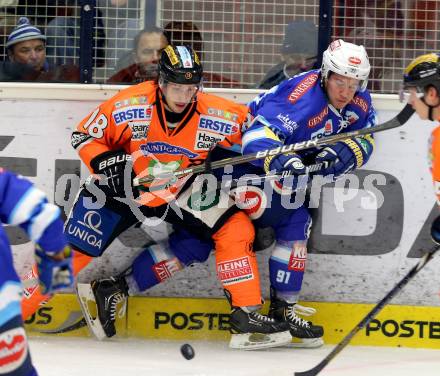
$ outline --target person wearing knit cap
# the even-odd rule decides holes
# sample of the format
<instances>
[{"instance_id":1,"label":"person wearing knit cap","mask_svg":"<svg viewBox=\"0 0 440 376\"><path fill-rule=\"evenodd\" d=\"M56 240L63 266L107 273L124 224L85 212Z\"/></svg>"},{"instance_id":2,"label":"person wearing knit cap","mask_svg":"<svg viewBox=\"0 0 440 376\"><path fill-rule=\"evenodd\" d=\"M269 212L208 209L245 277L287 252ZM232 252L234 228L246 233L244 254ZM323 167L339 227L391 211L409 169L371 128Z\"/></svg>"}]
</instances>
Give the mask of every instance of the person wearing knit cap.
<instances>
[{"instance_id":1,"label":"person wearing knit cap","mask_svg":"<svg viewBox=\"0 0 440 376\"><path fill-rule=\"evenodd\" d=\"M29 19L25 17L21 17L16 26L9 35L6 43L6 47L8 55L8 60L0 62L0 81L21 81L44 82L79 82L80 76L79 67L72 65L50 65L46 58L46 36L36 27L30 23Z\"/></svg>"},{"instance_id":2,"label":"person wearing knit cap","mask_svg":"<svg viewBox=\"0 0 440 376\"><path fill-rule=\"evenodd\" d=\"M269 70L261 82L256 86L261 89L269 89L283 81L295 75L309 70L313 68L316 62L318 45L318 29L315 24L310 21L299 20L291 22L287 26L281 50L281 62L276 65Z\"/></svg>"},{"instance_id":3,"label":"person wearing knit cap","mask_svg":"<svg viewBox=\"0 0 440 376\"><path fill-rule=\"evenodd\" d=\"M39 29L31 24L28 18L24 17L21 17L18 22L17 26L12 31L7 40L6 46L9 60L14 63L26 64L32 67L36 71L48 71L48 64L46 60L46 45L45 47L46 38Z\"/></svg>"}]
</instances>

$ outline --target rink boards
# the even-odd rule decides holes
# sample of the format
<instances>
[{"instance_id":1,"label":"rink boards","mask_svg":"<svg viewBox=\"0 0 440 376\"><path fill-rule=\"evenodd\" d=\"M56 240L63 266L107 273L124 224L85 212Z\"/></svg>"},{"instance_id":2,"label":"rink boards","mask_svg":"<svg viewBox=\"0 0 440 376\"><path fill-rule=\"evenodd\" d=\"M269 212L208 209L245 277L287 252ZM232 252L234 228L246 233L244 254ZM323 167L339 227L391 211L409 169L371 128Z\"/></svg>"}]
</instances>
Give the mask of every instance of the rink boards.
<instances>
[{"instance_id":1,"label":"rink boards","mask_svg":"<svg viewBox=\"0 0 440 376\"><path fill-rule=\"evenodd\" d=\"M414 117L402 127L375 135L376 150L368 164L351 176L359 189L330 186L323 188L319 208L314 210L314 224L309 245L309 256L301 298L315 303L319 310L316 321L326 327L326 342L335 343L360 320L368 309L363 303L376 304L417 262L425 249L432 247L429 232L431 221L438 214L427 160L427 141L434 125ZM80 183L88 174L70 144L70 136L76 125L102 101L114 95L118 89L93 85L5 84L0 87L0 110L2 114L0 129L0 166L11 169L34 181L67 215ZM189 268L144 294L147 298L139 298L145 305L136 306L140 316L133 315L120 331L126 335L153 336L199 336L203 338L228 338L224 322L229 311L215 273L215 261L212 255L206 263ZM355 341L375 341L379 344L428 347L436 345L439 335L437 318L440 304L438 271L440 267L440 257L436 257L392 301L399 305L367 330L356 336ZM130 265L130 261L140 250L138 246L143 243L132 237L120 239L114 250L109 250L82 274L88 280L118 273ZM13 245L14 260L20 275L24 276L33 264L33 244L20 232L10 227L8 233ZM74 299L70 309L64 301L60 311L49 305L41 307L33 322L52 330L66 321L70 311L80 313ZM403 107L394 96L374 95L373 101L379 113L380 122L388 120ZM268 251L257 253L263 297L269 297ZM244 103L256 95L255 91L222 90L215 93ZM165 300L150 300L151 296L172 297L170 306ZM77 330L69 334L81 333L86 334L85 330ZM136 302L138 298L131 298L130 307ZM155 312L147 313L148 307L154 307Z\"/></svg>"},{"instance_id":2,"label":"rink boards","mask_svg":"<svg viewBox=\"0 0 440 376\"><path fill-rule=\"evenodd\" d=\"M308 248L309 258L301 297L306 301L359 303L372 303L380 300L405 273L417 262L423 251L433 246L429 234L431 221L438 213L428 166L427 143L433 124L419 121L415 115L405 126L375 135L376 149L367 165L333 186L325 186L321 192L319 209L313 209L314 223ZM29 178L48 194L49 198L57 203L67 216L80 184L89 174L70 144L70 136L76 125L104 99L114 95L117 90L96 85L60 85L38 84L34 85L2 84L0 88L0 109L2 116L0 131L0 165ZM215 274L214 258L210 257L206 264L185 270L154 290L154 296L222 298L223 292ZM393 302L404 305L440 306L438 279L440 257L433 260L405 289ZM98 267L90 267L86 274L97 278L118 272L117 267L124 268L129 266L130 259L144 242L131 236L120 239L114 256ZM21 231L9 227L9 234L19 275L26 275L32 264L33 246ZM394 116L403 105L393 96L374 95L373 100L382 122ZM271 253L267 251L258 253L263 295L269 297L267 260ZM226 89L216 93L244 103L257 93L250 90L237 91ZM344 189L343 182L351 184L349 189Z\"/></svg>"},{"instance_id":3,"label":"rink boards","mask_svg":"<svg viewBox=\"0 0 440 376\"><path fill-rule=\"evenodd\" d=\"M126 316L117 318L117 332L119 337L184 340L229 340L229 306L224 299L163 298L145 297L129 297ZM440 349L440 307L432 307L389 305L369 325L355 336L351 343L355 345L411 347ZM75 323L81 322L82 316L75 296L70 294L59 294L47 304L41 307L37 313L27 321L27 331L33 335L87 336L89 331L84 327L75 330ZM366 304L304 302L306 306L314 307L317 311L313 318L313 322L324 326L325 330L324 340L328 344L336 344L361 321L374 305ZM54 334L69 326L71 329L62 334Z\"/></svg>"}]
</instances>

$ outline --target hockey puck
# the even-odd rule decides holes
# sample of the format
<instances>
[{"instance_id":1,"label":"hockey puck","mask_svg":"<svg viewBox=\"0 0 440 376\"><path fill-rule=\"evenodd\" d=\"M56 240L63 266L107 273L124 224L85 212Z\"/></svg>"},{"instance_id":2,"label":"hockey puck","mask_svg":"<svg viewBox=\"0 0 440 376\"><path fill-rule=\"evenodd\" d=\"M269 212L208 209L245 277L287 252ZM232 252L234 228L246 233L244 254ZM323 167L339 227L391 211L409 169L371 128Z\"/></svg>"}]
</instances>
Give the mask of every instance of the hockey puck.
<instances>
[{"instance_id":1,"label":"hockey puck","mask_svg":"<svg viewBox=\"0 0 440 376\"><path fill-rule=\"evenodd\" d=\"M182 355L185 359L190 360L194 358L195 354L194 350L192 346L188 344L183 344L180 349Z\"/></svg>"}]
</instances>

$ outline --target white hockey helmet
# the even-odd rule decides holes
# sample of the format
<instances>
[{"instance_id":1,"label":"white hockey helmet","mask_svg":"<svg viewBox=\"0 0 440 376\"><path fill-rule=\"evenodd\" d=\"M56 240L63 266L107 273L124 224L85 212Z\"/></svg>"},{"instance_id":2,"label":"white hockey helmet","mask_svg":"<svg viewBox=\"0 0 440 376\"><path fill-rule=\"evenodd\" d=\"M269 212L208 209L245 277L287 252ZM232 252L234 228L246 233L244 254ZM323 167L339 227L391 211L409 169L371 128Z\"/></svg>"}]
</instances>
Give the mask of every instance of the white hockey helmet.
<instances>
[{"instance_id":1,"label":"white hockey helmet","mask_svg":"<svg viewBox=\"0 0 440 376\"><path fill-rule=\"evenodd\" d=\"M360 90L363 91L367 88L368 78L370 71L370 66L369 59L364 46L345 42L341 38L332 42L323 54L322 67L321 66L322 79L323 81L327 79L330 71L348 77L360 80Z\"/></svg>"}]
</instances>

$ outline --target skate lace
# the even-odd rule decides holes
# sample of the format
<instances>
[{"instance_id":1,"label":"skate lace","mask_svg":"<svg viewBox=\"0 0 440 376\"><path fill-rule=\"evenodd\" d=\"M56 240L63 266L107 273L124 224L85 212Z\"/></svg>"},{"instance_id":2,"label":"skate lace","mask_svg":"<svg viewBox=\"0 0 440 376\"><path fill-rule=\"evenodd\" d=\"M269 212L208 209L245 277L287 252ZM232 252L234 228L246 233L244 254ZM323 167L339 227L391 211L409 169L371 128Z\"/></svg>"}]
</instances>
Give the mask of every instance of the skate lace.
<instances>
[{"instance_id":1,"label":"skate lace","mask_svg":"<svg viewBox=\"0 0 440 376\"><path fill-rule=\"evenodd\" d=\"M296 324L302 327L309 328L310 326L310 322L300 317L296 314L297 312L305 316L310 316L317 312L314 308L309 307L305 307L298 304L292 304L294 305L290 305L287 309L287 317Z\"/></svg>"},{"instance_id":2,"label":"skate lace","mask_svg":"<svg viewBox=\"0 0 440 376\"><path fill-rule=\"evenodd\" d=\"M256 320L264 322L273 323L275 322L274 319L271 318L265 315L263 315L257 312L253 312L249 313L249 315Z\"/></svg>"},{"instance_id":3,"label":"skate lace","mask_svg":"<svg viewBox=\"0 0 440 376\"><path fill-rule=\"evenodd\" d=\"M110 316L112 321L115 321L116 314L116 310L118 314L119 319L125 315L127 301L126 297L123 294L119 293L114 296L114 297L111 302L110 307ZM118 311L116 309L117 304L121 302L123 302L123 304Z\"/></svg>"},{"instance_id":4,"label":"skate lace","mask_svg":"<svg viewBox=\"0 0 440 376\"><path fill-rule=\"evenodd\" d=\"M306 316L311 316L315 314L317 310L311 307L307 307L297 304L296 304L293 306L295 311L296 312L301 315Z\"/></svg>"}]
</instances>

